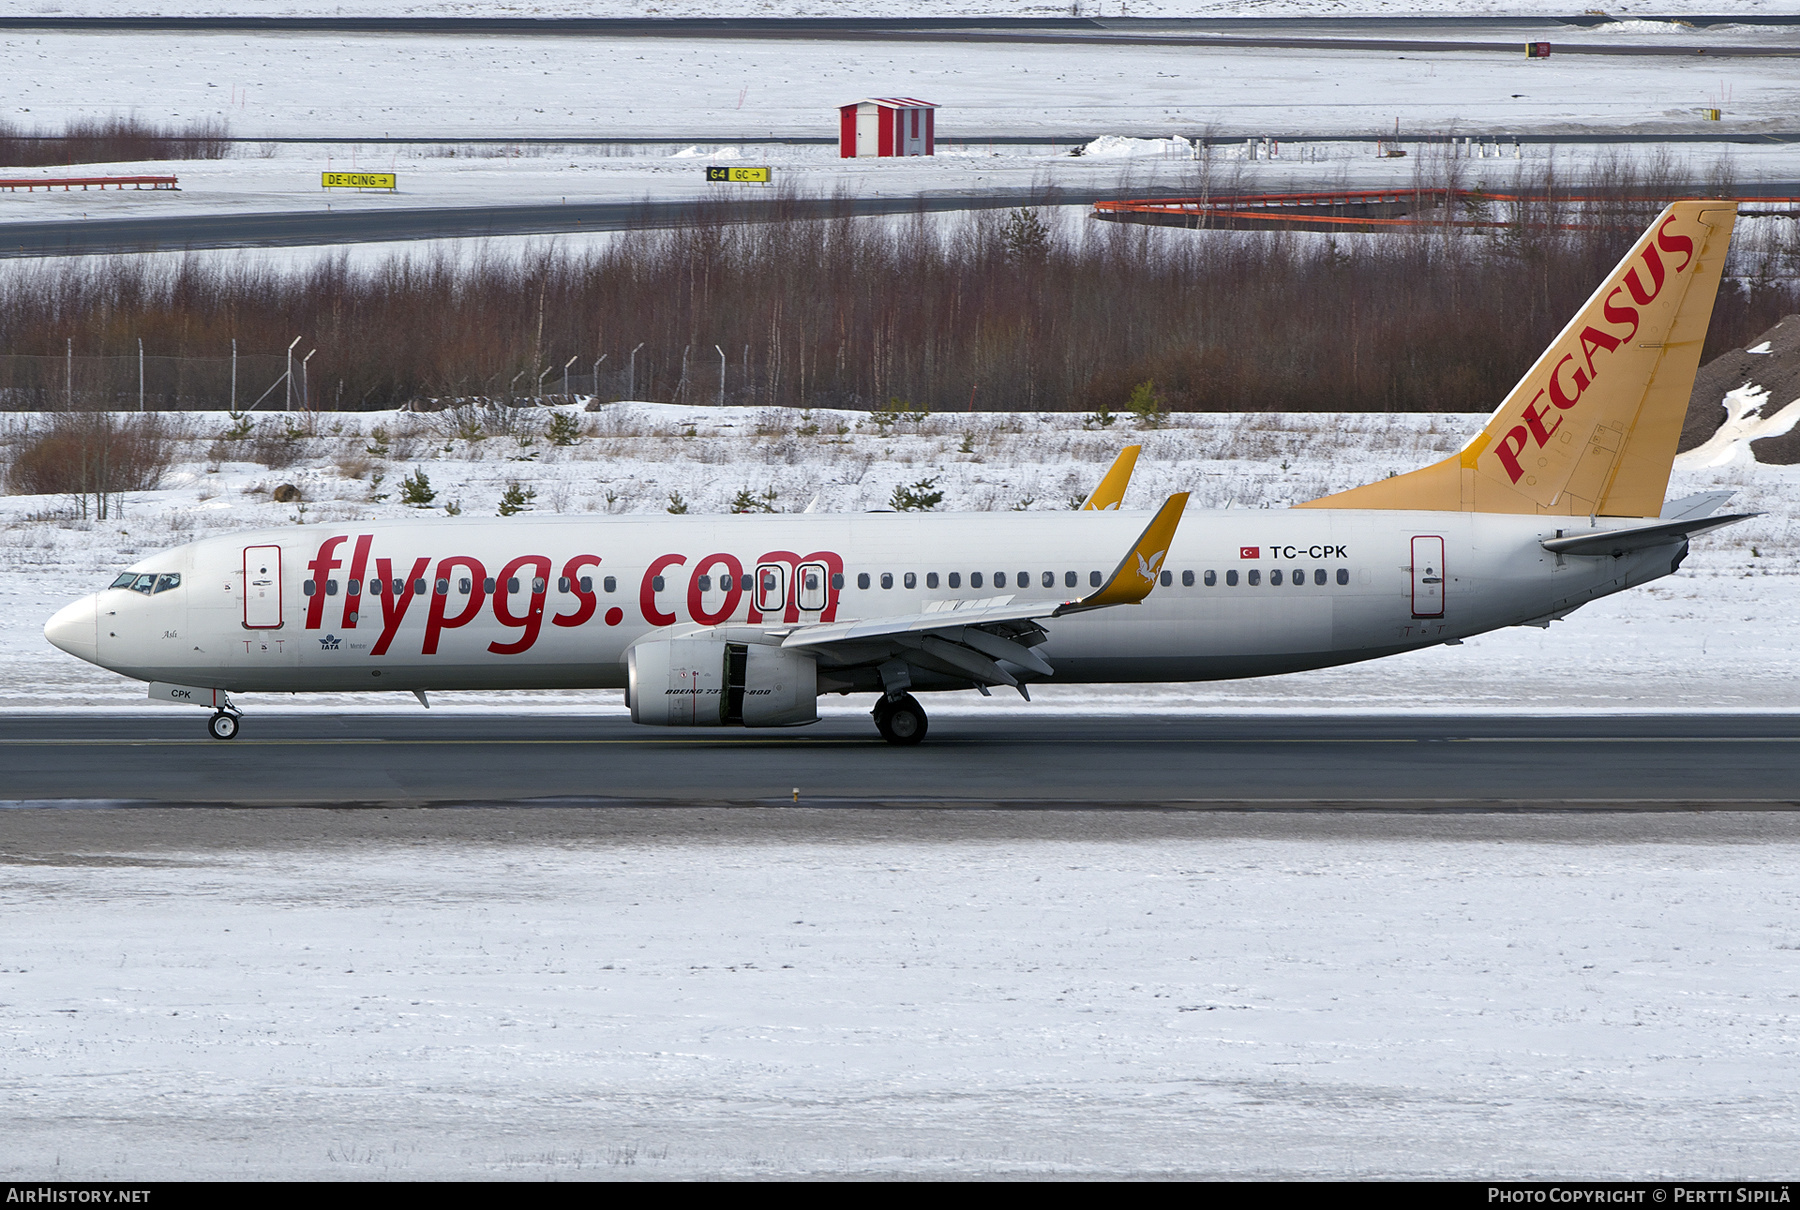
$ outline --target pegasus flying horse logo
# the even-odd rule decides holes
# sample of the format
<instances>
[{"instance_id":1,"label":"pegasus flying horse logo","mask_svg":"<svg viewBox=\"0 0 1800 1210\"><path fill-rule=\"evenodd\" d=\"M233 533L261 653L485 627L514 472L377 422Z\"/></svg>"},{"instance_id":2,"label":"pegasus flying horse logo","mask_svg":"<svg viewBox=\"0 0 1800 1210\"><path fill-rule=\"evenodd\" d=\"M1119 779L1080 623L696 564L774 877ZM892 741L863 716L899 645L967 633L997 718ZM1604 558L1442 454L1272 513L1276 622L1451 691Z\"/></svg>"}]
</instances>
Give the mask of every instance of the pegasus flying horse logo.
<instances>
[{"instance_id":1,"label":"pegasus flying horse logo","mask_svg":"<svg viewBox=\"0 0 1800 1210\"><path fill-rule=\"evenodd\" d=\"M1166 553L1166 549L1153 554L1147 561L1141 552L1136 555L1138 565L1137 570L1141 578L1147 582L1154 582Z\"/></svg>"}]
</instances>

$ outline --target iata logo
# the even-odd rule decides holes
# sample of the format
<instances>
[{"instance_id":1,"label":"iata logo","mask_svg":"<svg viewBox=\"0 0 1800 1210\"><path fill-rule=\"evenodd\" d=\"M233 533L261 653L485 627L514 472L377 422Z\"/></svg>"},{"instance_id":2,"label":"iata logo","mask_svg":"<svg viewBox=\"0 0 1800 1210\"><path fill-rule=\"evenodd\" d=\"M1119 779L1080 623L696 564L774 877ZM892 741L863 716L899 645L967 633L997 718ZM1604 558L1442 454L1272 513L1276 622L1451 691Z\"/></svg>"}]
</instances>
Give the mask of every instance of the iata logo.
<instances>
[{"instance_id":1,"label":"iata logo","mask_svg":"<svg viewBox=\"0 0 1800 1210\"><path fill-rule=\"evenodd\" d=\"M319 641L321 645L322 650L329 651L336 651L340 649L340 644L341 640L337 635L328 635L320 637Z\"/></svg>"}]
</instances>

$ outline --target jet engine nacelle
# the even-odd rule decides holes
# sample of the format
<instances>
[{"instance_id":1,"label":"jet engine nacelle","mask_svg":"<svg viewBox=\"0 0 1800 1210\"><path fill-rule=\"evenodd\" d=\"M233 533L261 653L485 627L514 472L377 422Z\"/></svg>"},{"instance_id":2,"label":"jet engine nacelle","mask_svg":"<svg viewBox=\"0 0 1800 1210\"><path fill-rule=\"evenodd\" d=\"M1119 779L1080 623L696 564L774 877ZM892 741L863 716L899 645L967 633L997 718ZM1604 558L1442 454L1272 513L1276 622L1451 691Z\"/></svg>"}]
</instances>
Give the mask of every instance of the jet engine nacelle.
<instances>
[{"instance_id":1,"label":"jet engine nacelle","mask_svg":"<svg viewBox=\"0 0 1800 1210\"><path fill-rule=\"evenodd\" d=\"M627 700L635 723L663 726L707 726L740 725L748 727L794 726L818 721L816 659L769 645L734 643L719 639L699 637L636 644L628 653Z\"/></svg>"}]
</instances>

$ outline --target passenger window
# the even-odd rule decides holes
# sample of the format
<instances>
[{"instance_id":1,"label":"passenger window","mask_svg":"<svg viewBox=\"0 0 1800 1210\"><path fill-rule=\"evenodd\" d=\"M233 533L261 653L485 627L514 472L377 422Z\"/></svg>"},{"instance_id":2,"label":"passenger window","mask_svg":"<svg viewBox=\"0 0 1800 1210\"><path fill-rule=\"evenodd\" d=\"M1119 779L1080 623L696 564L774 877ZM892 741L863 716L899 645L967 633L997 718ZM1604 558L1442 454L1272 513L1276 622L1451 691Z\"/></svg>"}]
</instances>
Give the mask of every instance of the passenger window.
<instances>
[{"instance_id":1,"label":"passenger window","mask_svg":"<svg viewBox=\"0 0 1800 1210\"><path fill-rule=\"evenodd\" d=\"M1232 587L1238 586L1239 578L1239 574L1235 569L1231 569L1226 572L1226 585Z\"/></svg>"},{"instance_id":2,"label":"passenger window","mask_svg":"<svg viewBox=\"0 0 1800 1210\"><path fill-rule=\"evenodd\" d=\"M1296 586L1304 586L1306 582L1306 574L1304 569L1294 569L1292 576L1292 583Z\"/></svg>"},{"instance_id":3,"label":"passenger window","mask_svg":"<svg viewBox=\"0 0 1800 1210\"><path fill-rule=\"evenodd\" d=\"M616 578L612 576L605 576L602 583L604 593L611 594L616 591Z\"/></svg>"},{"instance_id":4,"label":"passenger window","mask_svg":"<svg viewBox=\"0 0 1800 1210\"><path fill-rule=\"evenodd\" d=\"M1270 584L1273 586L1280 586L1283 582L1283 572L1278 568L1272 570L1270 574ZM1256 584L1256 572L1251 571L1251 583Z\"/></svg>"},{"instance_id":5,"label":"passenger window","mask_svg":"<svg viewBox=\"0 0 1800 1210\"><path fill-rule=\"evenodd\" d=\"M1075 588L1078 584L1078 574L1072 570L1065 572L1064 581L1065 587L1070 588Z\"/></svg>"},{"instance_id":6,"label":"passenger window","mask_svg":"<svg viewBox=\"0 0 1800 1210\"><path fill-rule=\"evenodd\" d=\"M593 589L593 582L592 577L586 576L580 578L579 583L581 592L586 593L591 593Z\"/></svg>"},{"instance_id":7,"label":"passenger window","mask_svg":"<svg viewBox=\"0 0 1800 1210\"><path fill-rule=\"evenodd\" d=\"M914 589L917 584L917 580L916 573L910 572L906 572L903 578L903 587L907 589Z\"/></svg>"},{"instance_id":8,"label":"passenger window","mask_svg":"<svg viewBox=\"0 0 1800 1210\"><path fill-rule=\"evenodd\" d=\"M952 589L958 589L961 585L961 573L953 572L948 574L948 587Z\"/></svg>"},{"instance_id":9,"label":"passenger window","mask_svg":"<svg viewBox=\"0 0 1800 1210\"><path fill-rule=\"evenodd\" d=\"M137 577L135 573L125 572L116 577L110 586L112 588L130 588Z\"/></svg>"},{"instance_id":10,"label":"passenger window","mask_svg":"<svg viewBox=\"0 0 1800 1210\"><path fill-rule=\"evenodd\" d=\"M1030 573L1022 571L1016 574L1015 584L1022 589L1030 588Z\"/></svg>"},{"instance_id":11,"label":"passenger window","mask_svg":"<svg viewBox=\"0 0 1800 1210\"><path fill-rule=\"evenodd\" d=\"M1102 583L1102 573L1096 570L1089 573L1089 583L1091 587L1100 587Z\"/></svg>"},{"instance_id":12,"label":"passenger window","mask_svg":"<svg viewBox=\"0 0 1800 1210\"><path fill-rule=\"evenodd\" d=\"M733 576L728 573L720 575L718 585L720 590L728 592L733 590ZM748 588L747 582L745 587Z\"/></svg>"},{"instance_id":13,"label":"passenger window","mask_svg":"<svg viewBox=\"0 0 1800 1210\"><path fill-rule=\"evenodd\" d=\"M871 576L867 573L859 573L857 579L857 585L859 590L866 590L870 588L871 584Z\"/></svg>"},{"instance_id":14,"label":"passenger window","mask_svg":"<svg viewBox=\"0 0 1800 1210\"><path fill-rule=\"evenodd\" d=\"M984 587L984 578L983 573L976 572L970 574L970 587L976 589Z\"/></svg>"},{"instance_id":15,"label":"passenger window","mask_svg":"<svg viewBox=\"0 0 1800 1210\"><path fill-rule=\"evenodd\" d=\"M558 578L558 591L565 594L569 592L571 586L570 579L566 576Z\"/></svg>"},{"instance_id":16,"label":"passenger window","mask_svg":"<svg viewBox=\"0 0 1800 1210\"><path fill-rule=\"evenodd\" d=\"M893 586L893 578L892 573L882 573L880 577L880 587L883 589L891 589Z\"/></svg>"},{"instance_id":17,"label":"passenger window","mask_svg":"<svg viewBox=\"0 0 1800 1210\"><path fill-rule=\"evenodd\" d=\"M709 575L702 575L697 578L699 590L704 593L712 590L712 577Z\"/></svg>"},{"instance_id":18,"label":"passenger window","mask_svg":"<svg viewBox=\"0 0 1800 1210\"><path fill-rule=\"evenodd\" d=\"M1167 587L1171 585L1173 581L1173 573L1167 570L1160 572L1160 582L1162 586Z\"/></svg>"},{"instance_id":19,"label":"passenger window","mask_svg":"<svg viewBox=\"0 0 1800 1210\"><path fill-rule=\"evenodd\" d=\"M483 591L488 594L494 594L496 587L496 579L493 577L485 577L483 583Z\"/></svg>"},{"instance_id":20,"label":"passenger window","mask_svg":"<svg viewBox=\"0 0 1800 1210\"><path fill-rule=\"evenodd\" d=\"M324 585L326 596L334 596L338 594L339 585L337 581L333 580L327 580Z\"/></svg>"},{"instance_id":21,"label":"passenger window","mask_svg":"<svg viewBox=\"0 0 1800 1210\"><path fill-rule=\"evenodd\" d=\"M652 578L652 588L654 592L662 592L665 588L665 578L659 575Z\"/></svg>"},{"instance_id":22,"label":"passenger window","mask_svg":"<svg viewBox=\"0 0 1800 1210\"><path fill-rule=\"evenodd\" d=\"M1261 575L1259 569L1250 569L1247 574L1247 582L1248 586L1258 586L1260 583Z\"/></svg>"},{"instance_id":23,"label":"passenger window","mask_svg":"<svg viewBox=\"0 0 1800 1210\"><path fill-rule=\"evenodd\" d=\"M544 577L533 577L532 582L532 592L535 594L540 594L546 591L546 581Z\"/></svg>"},{"instance_id":24,"label":"passenger window","mask_svg":"<svg viewBox=\"0 0 1800 1210\"><path fill-rule=\"evenodd\" d=\"M438 578L435 583L435 593L439 596L447 596L449 591L449 582L447 578Z\"/></svg>"},{"instance_id":25,"label":"passenger window","mask_svg":"<svg viewBox=\"0 0 1800 1210\"><path fill-rule=\"evenodd\" d=\"M1055 573L1050 571L1042 572L1041 583L1044 588L1055 588Z\"/></svg>"},{"instance_id":26,"label":"passenger window","mask_svg":"<svg viewBox=\"0 0 1800 1210\"><path fill-rule=\"evenodd\" d=\"M1210 587L1216 586L1217 578L1215 570L1209 570L1204 571L1204 582L1205 586Z\"/></svg>"},{"instance_id":27,"label":"passenger window","mask_svg":"<svg viewBox=\"0 0 1800 1210\"><path fill-rule=\"evenodd\" d=\"M845 586L845 581L843 573L832 573L831 578L831 585L834 590L842 590ZM862 577L864 581L862 586L866 588L866 575Z\"/></svg>"},{"instance_id":28,"label":"passenger window","mask_svg":"<svg viewBox=\"0 0 1800 1210\"><path fill-rule=\"evenodd\" d=\"M351 596L357 596L361 595L362 589L362 582L357 579L352 579L347 582L347 594Z\"/></svg>"},{"instance_id":29,"label":"passenger window","mask_svg":"<svg viewBox=\"0 0 1800 1210\"><path fill-rule=\"evenodd\" d=\"M182 577L177 573L164 573L157 577L154 592L159 593L179 587Z\"/></svg>"},{"instance_id":30,"label":"passenger window","mask_svg":"<svg viewBox=\"0 0 1800 1210\"><path fill-rule=\"evenodd\" d=\"M939 577L937 572L927 573L926 580L926 588L935 590L938 586Z\"/></svg>"},{"instance_id":31,"label":"passenger window","mask_svg":"<svg viewBox=\"0 0 1800 1210\"><path fill-rule=\"evenodd\" d=\"M1195 584L1195 573L1191 570L1185 570L1182 574L1182 583L1183 587L1193 587Z\"/></svg>"},{"instance_id":32,"label":"passenger window","mask_svg":"<svg viewBox=\"0 0 1800 1210\"><path fill-rule=\"evenodd\" d=\"M520 580L516 577L510 577L507 582L507 593L517 593L520 589Z\"/></svg>"},{"instance_id":33,"label":"passenger window","mask_svg":"<svg viewBox=\"0 0 1800 1210\"><path fill-rule=\"evenodd\" d=\"M1314 584L1318 586L1324 586L1327 582L1327 574L1325 569L1315 569L1313 574L1314 580Z\"/></svg>"},{"instance_id":34,"label":"passenger window","mask_svg":"<svg viewBox=\"0 0 1800 1210\"><path fill-rule=\"evenodd\" d=\"M994 585L997 589L1006 587L1006 573L997 571L994 575Z\"/></svg>"},{"instance_id":35,"label":"passenger window","mask_svg":"<svg viewBox=\"0 0 1800 1210\"><path fill-rule=\"evenodd\" d=\"M427 591L427 581L422 578L414 581L412 590L414 595L425 595ZM447 581L439 581L440 586L438 590L439 595L444 595L447 591Z\"/></svg>"},{"instance_id":36,"label":"passenger window","mask_svg":"<svg viewBox=\"0 0 1800 1210\"><path fill-rule=\"evenodd\" d=\"M1347 569L1339 568L1336 572L1336 580L1339 586L1349 585L1349 573Z\"/></svg>"},{"instance_id":37,"label":"passenger window","mask_svg":"<svg viewBox=\"0 0 1800 1210\"><path fill-rule=\"evenodd\" d=\"M309 597L315 595L316 586L313 580L303 581L302 588L303 595ZM146 583L142 585L134 584L133 589L147 593L151 591L150 585Z\"/></svg>"},{"instance_id":38,"label":"passenger window","mask_svg":"<svg viewBox=\"0 0 1800 1210\"><path fill-rule=\"evenodd\" d=\"M471 578L465 577L459 578L459 592L464 595L468 595L473 590L473 582Z\"/></svg>"}]
</instances>

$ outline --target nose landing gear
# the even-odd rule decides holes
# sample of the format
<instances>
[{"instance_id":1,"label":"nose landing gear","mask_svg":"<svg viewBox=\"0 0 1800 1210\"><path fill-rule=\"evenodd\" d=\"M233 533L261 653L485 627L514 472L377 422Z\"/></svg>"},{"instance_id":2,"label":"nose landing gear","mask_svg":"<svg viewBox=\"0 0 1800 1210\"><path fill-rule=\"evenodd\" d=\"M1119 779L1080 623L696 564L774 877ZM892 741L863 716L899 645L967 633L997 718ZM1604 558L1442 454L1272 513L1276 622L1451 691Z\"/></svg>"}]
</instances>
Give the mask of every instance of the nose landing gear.
<instances>
[{"instance_id":1,"label":"nose landing gear","mask_svg":"<svg viewBox=\"0 0 1800 1210\"><path fill-rule=\"evenodd\" d=\"M208 730L213 739L228 740L236 737L239 730L240 715L233 711L221 709L208 721Z\"/></svg>"},{"instance_id":2,"label":"nose landing gear","mask_svg":"<svg viewBox=\"0 0 1800 1210\"><path fill-rule=\"evenodd\" d=\"M898 745L914 745L922 741L928 729L928 717L919 702L910 694L903 694L897 698L883 697L878 700L872 712L872 717L881 735L888 743Z\"/></svg>"}]
</instances>

